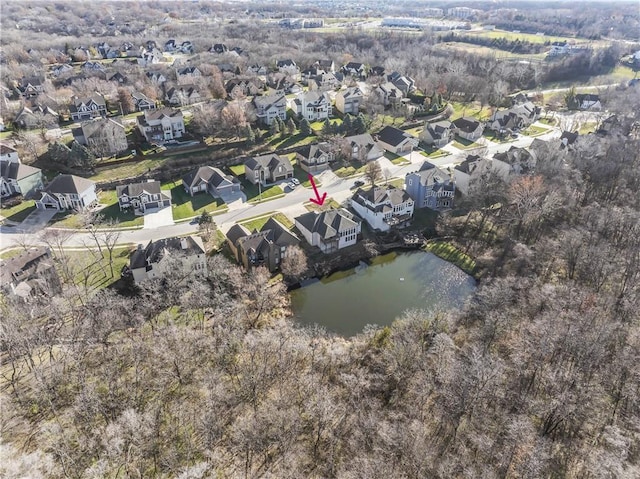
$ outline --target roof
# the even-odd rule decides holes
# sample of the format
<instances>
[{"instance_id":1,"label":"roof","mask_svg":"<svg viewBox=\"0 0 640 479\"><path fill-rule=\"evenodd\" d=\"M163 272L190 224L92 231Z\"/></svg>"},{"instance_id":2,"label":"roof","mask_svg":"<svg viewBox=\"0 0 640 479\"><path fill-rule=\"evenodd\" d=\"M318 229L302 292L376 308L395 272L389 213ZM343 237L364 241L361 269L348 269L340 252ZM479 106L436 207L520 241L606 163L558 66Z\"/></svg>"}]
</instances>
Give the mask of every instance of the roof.
<instances>
[{"instance_id":1,"label":"roof","mask_svg":"<svg viewBox=\"0 0 640 479\"><path fill-rule=\"evenodd\" d=\"M125 195L131 197L135 197L139 196L144 193L151 194L161 194L161 186L159 181L149 181L147 182L141 182L118 186L116 188L116 192L118 197Z\"/></svg>"},{"instance_id":2,"label":"roof","mask_svg":"<svg viewBox=\"0 0 640 479\"><path fill-rule=\"evenodd\" d=\"M456 128L466 133L470 133L476 131L479 126L481 126L481 122L473 118L469 117L463 117L458 119L454 120L453 124L454 124Z\"/></svg>"},{"instance_id":3,"label":"roof","mask_svg":"<svg viewBox=\"0 0 640 479\"><path fill-rule=\"evenodd\" d=\"M241 225L235 224L229 230L226 235L227 239L235 246L237 242L241 237L247 236L251 234L249 230L245 227Z\"/></svg>"},{"instance_id":4,"label":"roof","mask_svg":"<svg viewBox=\"0 0 640 479\"><path fill-rule=\"evenodd\" d=\"M353 200L362 205L375 212L382 211L384 205L389 205L394 206L403 204L411 199L407 192L394 186L380 187L377 186L368 190L358 189L354 195ZM366 204L367 202L373 204L373 207Z\"/></svg>"},{"instance_id":5,"label":"roof","mask_svg":"<svg viewBox=\"0 0 640 479\"><path fill-rule=\"evenodd\" d=\"M110 126L121 130L124 137L125 133L125 129L123 125L117 121L110 118L100 118L81 123L80 131L82 131L82 135L87 139L93 137L101 137L105 133L105 129Z\"/></svg>"},{"instance_id":6,"label":"roof","mask_svg":"<svg viewBox=\"0 0 640 479\"><path fill-rule=\"evenodd\" d=\"M586 101L589 102L594 102L599 101L599 96L596 94L576 94L575 97L578 102L582 103Z\"/></svg>"},{"instance_id":7,"label":"roof","mask_svg":"<svg viewBox=\"0 0 640 479\"><path fill-rule=\"evenodd\" d=\"M420 177L420 183L425 186L429 186L437 184L443 184L445 189L453 189L454 187L450 174L444 170L427 161L425 161L418 172L414 173Z\"/></svg>"},{"instance_id":8,"label":"roof","mask_svg":"<svg viewBox=\"0 0 640 479\"><path fill-rule=\"evenodd\" d=\"M445 135L447 135L452 127L452 122L445 120L432 123L428 123L425 128L427 129L433 138L441 138Z\"/></svg>"},{"instance_id":9,"label":"roof","mask_svg":"<svg viewBox=\"0 0 640 479\"><path fill-rule=\"evenodd\" d=\"M464 173L469 174L475 169L477 165L483 158L477 155L468 155L463 162L453 168Z\"/></svg>"},{"instance_id":10,"label":"roof","mask_svg":"<svg viewBox=\"0 0 640 479\"><path fill-rule=\"evenodd\" d=\"M364 96L362 90L358 87L350 87L345 90L340 91L337 95L341 95L344 99L347 99L355 97L360 97Z\"/></svg>"},{"instance_id":11,"label":"roof","mask_svg":"<svg viewBox=\"0 0 640 479\"><path fill-rule=\"evenodd\" d=\"M37 272L39 264L43 261L49 259L49 249L46 247L35 247L9 259L0 262L0 285L10 284L16 280L22 280L26 279L33 274Z\"/></svg>"},{"instance_id":12,"label":"roof","mask_svg":"<svg viewBox=\"0 0 640 479\"><path fill-rule=\"evenodd\" d=\"M257 106L268 109L274 106L286 107L286 99L284 94L272 94L274 95L256 96L254 98L254 102Z\"/></svg>"},{"instance_id":13,"label":"roof","mask_svg":"<svg viewBox=\"0 0 640 479\"><path fill-rule=\"evenodd\" d=\"M47 193L70 194L78 194L83 192L92 187L95 187L95 183L91 180L73 175L67 174L62 174L53 179L53 181L44 189Z\"/></svg>"},{"instance_id":14,"label":"roof","mask_svg":"<svg viewBox=\"0 0 640 479\"><path fill-rule=\"evenodd\" d=\"M388 144L392 146L398 146L403 142L408 139L412 139L414 137L406 132L390 126L387 126L378 133L378 140Z\"/></svg>"},{"instance_id":15,"label":"roof","mask_svg":"<svg viewBox=\"0 0 640 479\"><path fill-rule=\"evenodd\" d=\"M316 105L327 103L330 104L330 100L328 95L326 92L316 91L311 91L305 92L302 98L304 102L304 104L309 105L309 104Z\"/></svg>"},{"instance_id":16,"label":"roof","mask_svg":"<svg viewBox=\"0 0 640 479\"><path fill-rule=\"evenodd\" d=\"M88 104L92 101L99 105L106 106L106 102L103 96L97 93L96 93L88 97L76 97L73 99L74 105L76 108L84 104Z\"/></svg>"},{"instance_id":17,"label":"roof","mask_svg":"<svg viewBox=\"0 0 640 479\"><path fill-rule=\"evenodd\" d=\"M327 143L321 143L319 144L314 144L305 146L297 152L299 154L306 159L319 158L323 155L327 153L328 145Z\"/></svg>"},{"instance_id":18,"label":"roof","mask_svg":"<svg viewBox=\"0 0 640 479\"><path fill-rule=\"evenodd\" d=\"M0 162L0 176L5 179L18 180L28 177L32 175L41 173L41 169L20 163L2 161L4 162Z\"/></svg>"},{"instance_id":19,"label":"roof","mask_svg":"<svg viewBox=\"0 0 640 479\"><path fill-rule=\"evenodd\" d=\"M141 244L130 256L130 268L133 269L143 268L147 266L147 261L150 263L158 263L164 256L175 254L192 256L206 253L201 238L194 236L188 236L181 238L177 237L167 238L149 242L145 248L141 248Z\"/></svg>"},{"instance_id":20,"label":"roof","mask_svg":"<svg viewBox=\"0 0 640 479\"><path fill-rule=\"evenodd\" d=\"M245 163L246 166L252 170L254 170L258 167L266 168L270 171L274 171L277 166L282 165L288 170L293 170L290 160L286 157L282 157L276 154L268 154L266 155L256 156L248 159Z\"/></svg>"},{"instance_id":21,"label":"roof","mask_svg":"<svg viewBox=\"0 0 640 479\"><path fill-rule=\"evenodd\" d=\"M233 179L229 176L224 174L220 169L209 166L204 166L190 172L183 177L183 184L193 187L203 182L210 184L217 188L224 183L233 183Z\"/></svg>"},{"instance_id":22,"label":"roof","mask_svg":"<svg viewBox=\"0 0 640 479\"><path fill-rule=\"evenodd\" d=\"M16 150L13 148L3 143L0 143L0 154L3 155L7 155L12 153L16 153Z\"/></svg>"},{"instance_id":23,"label":"roof","mask_svg":"<svg viewBox=\"0 0 640 479\"><path fill-rule=\"evenodd\" d=\"M336 210L328 210L321 213L315 212L306 213L296 218L296 221L302 225L306 229L312 233L318 233L323 240L328 240L337 236L342 231L356 227L359 220L345 209L340 209Z\"/></svg>"},{"instance_id":24,"label":"roof","mask_svg":"<svg viewBox=\"0 0 640 479\"><path fill-rule=\"evenodd\" d=\"M144 114L137 117L139 122L141 118L147 121L152 120L160 120L165 117L172 118L182 118L183 115L181 110L166 107L162 108L153 110L145 110Z\"/></svg>"}]
</instances>

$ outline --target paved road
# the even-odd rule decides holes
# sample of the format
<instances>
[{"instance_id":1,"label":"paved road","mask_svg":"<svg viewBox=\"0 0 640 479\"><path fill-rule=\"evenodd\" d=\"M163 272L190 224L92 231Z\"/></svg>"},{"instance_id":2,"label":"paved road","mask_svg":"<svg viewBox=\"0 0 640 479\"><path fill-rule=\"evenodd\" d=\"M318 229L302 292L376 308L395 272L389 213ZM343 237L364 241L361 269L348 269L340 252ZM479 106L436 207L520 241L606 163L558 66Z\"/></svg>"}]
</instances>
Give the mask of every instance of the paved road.
<instances>
[{"instance_id":1,"label":"paved road","mask_svg":"<svg viewBox=\"0 0 640 479\"><path fill-rule=\"evenodd\" d=\"M258 204L243 204L213 218L224 233L234 224L242 220L276 211L280 211L292 218L307 211L302 204L309 201L313 194L312 190L299 186L294 191L287 193L284 197ZM150 240L194 233L197 229L197 225L185 222L151 229L124 230L120 232L119 244L132 244L145 243ZM341 203L351 196L354 178L341 179L330 171L326 171L316 177L321 182L320 191L327 192L327 196ZM398 166L385 159L379 160L383 169L388 169L392 178L404 178L407 173L417 171L427 158L416 152L405 156L412 163ZM24 234L15 228L2 226L0 230L0 250L18 245L19 241L26 239L32 244L43 244L36 233ZM452 167L462 162L468 154L473 154L474 150L459 150L448 144L444 149L452 154L443 157L427 159L441 168ZM499 144L484 140L484 144L481 148L486 148L486 156L491 157L496 153L505 151L512 147L527 147L534 139L530 137L521 137L512 142ZM91 237L86 233L77 231L65 244L71 247L79 247L92 243ZM545 140L559 137L561 132L557 129L538 137Z\"/></svg>"}]
</instances>

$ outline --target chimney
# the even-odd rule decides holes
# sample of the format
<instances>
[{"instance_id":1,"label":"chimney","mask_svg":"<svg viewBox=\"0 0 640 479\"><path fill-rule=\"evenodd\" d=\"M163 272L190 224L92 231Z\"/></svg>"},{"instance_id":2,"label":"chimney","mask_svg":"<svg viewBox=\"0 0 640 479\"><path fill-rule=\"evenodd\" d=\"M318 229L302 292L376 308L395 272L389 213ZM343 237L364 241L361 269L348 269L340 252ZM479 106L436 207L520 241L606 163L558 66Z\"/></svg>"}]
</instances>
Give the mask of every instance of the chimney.
<instances>
[{"instance_id":1,"label":"chimney","mask_svg":"<svg viewBox=\"0 0 640 479\"><path fill-rule=\"evenodd\" d=\"M143 249L143 245L142 244L138 244L137 246L137 250L140 251Z\"/></svg>"},{"instance_id":2,"label":"chimney","mask_svg":"<svg viewBox=\"0 0 640 479\"><path fill-rule=\"evenodd\" d=\"M187 245L187 238L182 238L180 239L181 249L186 250L188 246Z\"/></svg>"}]
</instances>

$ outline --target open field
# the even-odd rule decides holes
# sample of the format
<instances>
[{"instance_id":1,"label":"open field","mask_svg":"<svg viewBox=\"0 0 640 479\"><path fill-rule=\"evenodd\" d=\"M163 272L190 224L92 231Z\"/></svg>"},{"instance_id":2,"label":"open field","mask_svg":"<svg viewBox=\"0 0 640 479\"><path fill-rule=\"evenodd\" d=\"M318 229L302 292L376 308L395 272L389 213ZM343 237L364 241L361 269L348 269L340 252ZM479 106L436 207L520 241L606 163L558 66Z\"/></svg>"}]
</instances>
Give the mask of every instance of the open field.
<instances>
[{"instance_id":1,"label":"open field","mask_svg":"<svg viewBox=\"0 0 640 479\"><path fill-rule=\"evenodd\" d=\"M89 178L90 179L97 182L104 181L108 181L138 176L151 170L154 170L160 167L165 161L165 159L148 159L137 162L125 164L101 170Z\"/></svg>"},{"instance_id":2,"label":"open field","mask_svg":"<svg viewBox=\"0 0 640 479\"><path fill-rule=\"evenodd\" d=\"M514 41L518 40L522 42L526 41L530 43L539 44L564 41L573 42L577 44L589 42L591 40L577 38L540 35L531 33L513 32L501 30L483 30L477 31L465 32L464 35L481 37L493 39L504 38L510 41Z\"/></svg>"},{"instance_id":3,"label":"open field","mask_svg":"<svg viewBox=\"0 0 640 479\"><path fill-rule=\"evenodd\" d=\"M454 111L449 120L452 121L462 117L471 117L480 120L488 120L491 115L491 109L488 105L483 107L479 102L466 103L458 102L449 102Z\"/></svg>"},{"instance_id":4,"label":"open field","mask_svg":"<svg viewBox=\"0 0 640 479\"><path fill-rule=\"evenodd\" d=\"M546 56L546 53L529 54L523 54L511 53L506 51L488 47L461 42L444 42L436 45L434 47L447 51L456 50L468 52L472 51L475 54L505 59L512 59L534 61L543 61Z\"/></svg>"}]
</instances>

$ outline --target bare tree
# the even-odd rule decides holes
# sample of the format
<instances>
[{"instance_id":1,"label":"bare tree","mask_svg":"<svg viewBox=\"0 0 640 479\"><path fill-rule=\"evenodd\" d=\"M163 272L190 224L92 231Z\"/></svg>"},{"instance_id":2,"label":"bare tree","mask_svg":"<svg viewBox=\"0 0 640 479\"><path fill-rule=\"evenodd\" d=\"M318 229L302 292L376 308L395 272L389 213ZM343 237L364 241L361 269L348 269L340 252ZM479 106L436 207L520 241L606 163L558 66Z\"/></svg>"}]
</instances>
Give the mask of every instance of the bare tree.
<instances>
[{"instance_id":1,"label":"bare tree","mask_svg":"<svg viewBox=\"0 0 640 479\"><path fill-rule=\"evenodd\" d=\"M376 182L382 177L382 171L380 166L377 161L370 161L366 166L364 172L364 176L369 183L374 187Z\"/></svg>"},{"instance_id":2,"label":"bare tree","mask_svg":"<svg viewBox=\"0 0 640 479\"><path fill-rule=\"evenodd\" d=\"M299 245L294 245L287 248L283 260L282 258L281 269L283 274L291 278L298 278L308 270L308 262L307 257L303 249Z\"/></svg>"}]
</instances>

